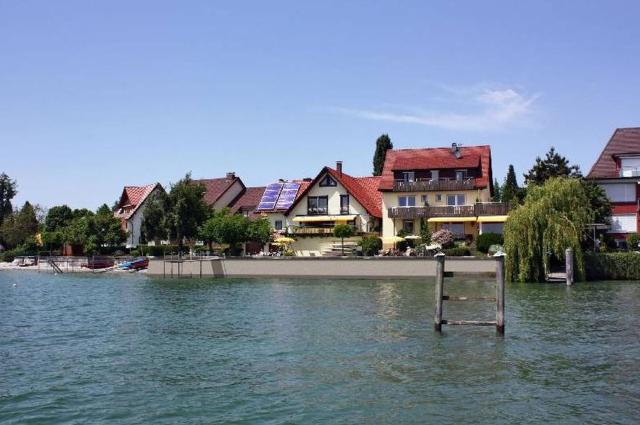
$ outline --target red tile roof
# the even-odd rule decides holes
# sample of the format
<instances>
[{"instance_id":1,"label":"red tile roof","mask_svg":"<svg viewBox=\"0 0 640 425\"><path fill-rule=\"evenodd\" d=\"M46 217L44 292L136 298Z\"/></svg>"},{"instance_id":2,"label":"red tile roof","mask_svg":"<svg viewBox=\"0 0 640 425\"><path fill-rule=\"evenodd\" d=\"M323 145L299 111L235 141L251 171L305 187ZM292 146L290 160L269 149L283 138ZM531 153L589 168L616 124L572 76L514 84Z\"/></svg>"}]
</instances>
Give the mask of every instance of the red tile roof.
<instances>
[{"instance_id":1,"label":"red tile roof","mask_svg":"<svg viewBox=\"0 0 640 425\"><path fill-rule=\"evenodd\" d=\"M480 168L481 176L476 178L476 188L484 188L489 186L492 178L491 159L491 151L488 145L478 146L460 146L461 158L456 158L449 147L441 148L397 149L392 149L387 152L380 185L380 190L393 190L394 171L469 168Z\"/></svg>"},{"instance_id":2,"label":"red tile roof","mask_svg":"<svg viewBox=\"0 0 640 425\"><path fill-rule=\"evenodd\" d=\"M131 218L142 204L157 187L163 188L159 183L142 186L125 186L119 201L116 211L114 215L118 218L125 220L127 220Z\"/></svg>"},{"instance_id":3,"label":"red tile roof","mask_svg":"<svg viewBox=\"0 0 640 425\"><path fill-rule=\"evenodd\" d=\"M193 183L197 184L201 184L205 186L206 190L204 197L204 201L209 205L214 205L226 191L238 180L244 189L244 185L239 177L233 176L234 177L228 176L223 178L203 179L193 180Z\"/></svg>"},{"instance_id":4,"label":"red tile roof","mask_svg":"<svg viewBox=\"0 0 640 425\"><path fill-rule=\"evenodd\" d=\"M619 171L615 157L620 155L629 154L640 155L640 128L620 128L616 129L586 177L591 179L602 178L620 178Z\"/></svg>"},{"instance_id":5,"label":"red tile roof","mask_svg":"<svg viewBox=\"0 0 640 425\"><path fill-rule=\"evenodd\" d=\"M305 182L306 186L301 188L296 199L289 210L293 209L312 187L319 182L321 177L328 173L336 180L342 184L350 195L354 197L365 209L369 215L380 218L382 217L382 196L378 189L378 185L380 181L380 177L353 177L343 172L342 175L335 169L325 166L312 182Z\"/></svg>"},{"instance_id":6,"label":"red tile roof","mask_svg":"<svg viewBox=\"0 0 640 425\"><path fill-rule=\"evenodd\" d=\"M233 200L229 206L233 214L237 213L241 211L246 211L248 210L252 212L255 210L260 201L266 187L247 187L240 195Z\"/></svg>"}]
</instances>

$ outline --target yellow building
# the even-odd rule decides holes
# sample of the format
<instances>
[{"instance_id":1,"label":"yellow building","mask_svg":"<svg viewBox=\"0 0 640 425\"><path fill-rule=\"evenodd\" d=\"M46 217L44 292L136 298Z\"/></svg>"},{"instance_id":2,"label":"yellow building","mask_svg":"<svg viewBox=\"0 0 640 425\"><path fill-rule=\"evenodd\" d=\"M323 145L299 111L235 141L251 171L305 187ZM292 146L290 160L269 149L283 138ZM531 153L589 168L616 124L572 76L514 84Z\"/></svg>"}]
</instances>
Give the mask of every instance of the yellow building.
<instances>
[{"instance_id":1,"label":"yellow building","mask_svg":"<svg viewBox=\"0 0 640 425\"><path fill-rule=\"evenodd\" d=\"M482 233L502 233L502 226L507 217L508 206L504 204L491 202L493 189L492 184L491 152L489 146L475 146L463 147L453 144L451 148L393 149L387 152L379 190L382 194L382 225L383 241L390 240L402 230L407 234L420 234L421 220L426 220L433 231L445 228L451 230L458 239L472 239ZM384 243L388 247L392 243Z\"/></svg>"}]
</instances>

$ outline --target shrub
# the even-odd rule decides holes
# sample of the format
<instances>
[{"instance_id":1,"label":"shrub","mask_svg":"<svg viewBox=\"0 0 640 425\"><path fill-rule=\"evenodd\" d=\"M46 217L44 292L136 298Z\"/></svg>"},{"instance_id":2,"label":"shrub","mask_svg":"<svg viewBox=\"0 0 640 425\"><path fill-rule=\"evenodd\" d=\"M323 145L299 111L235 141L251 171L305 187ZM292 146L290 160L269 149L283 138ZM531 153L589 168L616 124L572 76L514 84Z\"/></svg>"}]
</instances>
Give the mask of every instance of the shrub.
<instances>
[{"instance_id":1,"label":"shrub","mask_svg":"<svg viewBox=\"0 0 640 425\"><path fill-rule=\"evenodd\" d=\"M585 266L586 276L588 280L640 280L640 254L633 252L618 252L614 253L585 254Z\"/></svg>"},{"instance_id":2,"label":"shrub","mask_svg":"<svg viewBox=\"0 0 640 425\"><path fill-rule=\"evenodd\" d=\"M638 244L640 241L640 236L636 233L632 233L627 236L626 241L627 241L628 249L633 250L638 250L639 247Z\"/></svg>"},{"instance_id":3,"label":"shrub","mask_svg":"<svg viewBox=\"0 0 640 425\"><path fill-rule=\"evenodd\" d=\"M360 243L360 245L362 248L362 252L364 256L372 256L377 255L382 248L382 240L377 237L364 237Z\"/></svg>"},{"instance_id":4,"label":"shrub","mask_svg":"<svg viewBox=\"0 0 640 425\"><path fill-rule=\"evenodd\" d=\"M457 246L455 247L443 250L444 254L447 256L468 256L472 255L468 247L464 246Z\"/></svg>"},{"instance_id":5,"label":"shrub","mask_svg":"<svg viewBox=\"0 0 640 425\"><path fill-rule=\"evenodd\" d=\"M492 233L483 233L477 237L476 243L478 251L487 254L489 250L492 245L503 245L504 242L502 234Z\"/></svg>"},{"instance_id":6,"label":"shrub","mask_svg":"<svg viewBox=\"0 0 640 425\"><path fill-rule=\"evenodd\" d=\"M432 242L440 244L444 249L449 248L453 246L455 239L454 234L447 229L442 229L433 233L432 238Z\"/></svg>"}]
</instances>

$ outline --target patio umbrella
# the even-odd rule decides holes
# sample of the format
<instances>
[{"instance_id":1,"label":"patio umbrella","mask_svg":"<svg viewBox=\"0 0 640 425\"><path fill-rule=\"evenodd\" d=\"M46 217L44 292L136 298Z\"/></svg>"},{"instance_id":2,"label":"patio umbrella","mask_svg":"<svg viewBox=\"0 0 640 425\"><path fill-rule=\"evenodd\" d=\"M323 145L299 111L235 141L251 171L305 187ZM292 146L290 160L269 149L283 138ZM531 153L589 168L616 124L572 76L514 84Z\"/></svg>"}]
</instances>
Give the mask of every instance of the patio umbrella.
<instances>
[{"instance_id":1,"label":"patio umbrella","mask_svg":"<svg viewBox=\"0 0 640 425\"><path fill-rule=\"evenodd\" d=\"M418 235L407 235L409 236L405 236L405 239L409 240L413 240L422 239L422 237Z\"/></svg>"},{"instance_id":2,"label":"patio umbrella","mask_svg":"<svg viewBox=\"0 0 640 425\"><path fill-rule=\"evenodd\" d=\"M381 238L383 242L388 243L395 243L404 241L405 239L404 237L396 236L391 236L389 237L380 237L380 240Z\"/></svg>"},{"instance_id":3,"label":"patio umbrella","mask_svg":"<svg viewBox=\"0 0 640 425\"><path fill-rule=\"evenodd\" d=\"M292 238L288 237L277 237L274 242L280 244L289 244L295 242L296 240Z\"/></svg>"}]
</instances>

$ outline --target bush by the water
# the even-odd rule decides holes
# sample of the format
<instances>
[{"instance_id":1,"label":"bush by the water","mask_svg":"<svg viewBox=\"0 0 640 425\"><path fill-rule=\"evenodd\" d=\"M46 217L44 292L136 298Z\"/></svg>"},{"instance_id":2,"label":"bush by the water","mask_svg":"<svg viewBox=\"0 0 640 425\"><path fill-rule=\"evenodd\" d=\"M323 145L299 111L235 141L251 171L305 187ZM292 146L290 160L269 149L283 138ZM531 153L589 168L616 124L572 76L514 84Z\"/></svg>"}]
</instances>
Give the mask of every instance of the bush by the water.
<instances>
[{"instance_id":1,"label":"bush by the water","mask_svg":"<svg viewBox=\"0 0 640 425\"><path fill-rule=\"evenodd\" d=\"M442 250L446 256L471 256L471 253L469 248L465 246L459 246L451 248L447 249Z\"/></svg>"},{"instance_id":2,"label":"bush by the water","mask_svg":"<svg viewBox=\"0 0 640 425\"><path fill-rule=\"evenodd\" d=\"M477 236L476 242L478 251L487 254L489 250L492 245L503 245L504 241L502 234L492 233L484 233Z\"/></svg>"},{"instance_id":3,"label":"bush by the water","mask_svg":"<svg viewBox=\"0 0 640 425\"><path fill-rule=\"evenodd\" d=\"M362 254L365 256L373 256L377 255L382 248L382 240L377 237L364 237L360 243L362 250Z\"/></svg>"},{"instance_id":4,"label":"bush by the water","mask_svg":"<svg viewBox=\"0 0 640 425\"><path fill-rule=\"evenodd\" d=\"M633 252L617 252L611 253L585 254L585 266L586 278L589 280L640 280L640 254Z\"/></svg>"},{"instance_id":5,"label":"bush by the water","mask_svg":"<svg viewBox=\"0 0 640 425\"><path fill-rule=\"evenodd\" d=\"M449 248L453 246L455 239L454 234L450 231L446 229L441 229L432 234L432 242L440 244L444 248Z\"/></svg>"}]
</instances>

